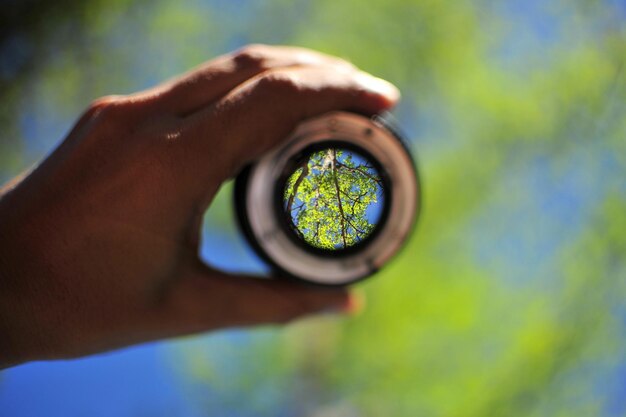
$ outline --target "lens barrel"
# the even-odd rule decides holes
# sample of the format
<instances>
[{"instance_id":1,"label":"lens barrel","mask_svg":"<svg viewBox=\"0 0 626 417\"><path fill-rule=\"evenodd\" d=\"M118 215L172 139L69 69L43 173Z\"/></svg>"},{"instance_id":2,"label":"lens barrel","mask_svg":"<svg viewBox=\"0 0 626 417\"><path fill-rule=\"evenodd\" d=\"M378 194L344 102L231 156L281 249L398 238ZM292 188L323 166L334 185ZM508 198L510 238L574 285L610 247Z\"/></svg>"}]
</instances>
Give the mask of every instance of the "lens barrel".
<instances>
[{"instance_id":1,"label":"lens barrel","mask_svg":"<svg viewBox=\"0 0 626 417\"><path fill-rule=\"evenodd\" d=\"M270 152L243 170L235 180L235 204L239 226L252 248L280 274L320 285L346 285L372 275L390 260L400 249L413 229L420 207L420 186L416 167L402 137L386 116L367 117L347 112L333 112L302 122L281 147Z\"/></svg>"}]
</instances>

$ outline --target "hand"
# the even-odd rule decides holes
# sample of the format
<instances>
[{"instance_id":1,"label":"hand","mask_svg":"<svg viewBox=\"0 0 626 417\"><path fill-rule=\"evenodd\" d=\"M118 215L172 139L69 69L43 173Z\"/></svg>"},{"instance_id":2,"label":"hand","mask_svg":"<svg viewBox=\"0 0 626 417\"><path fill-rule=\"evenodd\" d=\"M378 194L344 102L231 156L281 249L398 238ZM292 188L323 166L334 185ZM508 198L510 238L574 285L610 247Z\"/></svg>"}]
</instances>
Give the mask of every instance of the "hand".
<instances>
[{"instance_id":1,"label":"hand","mask_svg":"<svg viewBox=\"0 0 626 417\"><path fill-rule=\"evenodd\" d=\"M308 50L289 47L251 46L211 61L177 79L133 95L105 97L94 102L59 147L31 173L7 186L0 198L0 367L31 360L75 357L146 341L233 326L285 322L308 313L349 309L351 299L347 290L314 288L282 280L229 275L204 265L197 257L202 216L221 185L245 165L284 140L301 120L333 110L348 110L371 115L393 106L400 95L389 83L365 74L346 62Z\"/></svg>"}]
</instances>

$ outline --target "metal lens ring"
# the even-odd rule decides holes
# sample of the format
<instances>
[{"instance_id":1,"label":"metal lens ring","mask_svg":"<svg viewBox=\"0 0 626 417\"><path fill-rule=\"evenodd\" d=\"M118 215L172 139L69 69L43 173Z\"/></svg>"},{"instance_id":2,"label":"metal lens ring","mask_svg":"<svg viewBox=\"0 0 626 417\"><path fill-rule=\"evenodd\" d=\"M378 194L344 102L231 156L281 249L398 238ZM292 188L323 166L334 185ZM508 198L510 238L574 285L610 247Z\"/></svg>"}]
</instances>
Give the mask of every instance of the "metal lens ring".
<instances>
[{"instance_id":1,"label":"metal lens ring","mask_svg":"<svg viewBox=\"0 0 626 417\"><path fill-rule=\"evenodd\" d=\"M371 275L379 269L399 250L411 231L419 208L419 185L412 159L399 137L378 120L346 112L333 112L303 122L280 148L266 154L237 179L235 190L239 222L249 241L260 255L283 273L310 282L327 285L344 285ZM351 212L351 217L337 215Z\"/></svg>"}]
</instances>

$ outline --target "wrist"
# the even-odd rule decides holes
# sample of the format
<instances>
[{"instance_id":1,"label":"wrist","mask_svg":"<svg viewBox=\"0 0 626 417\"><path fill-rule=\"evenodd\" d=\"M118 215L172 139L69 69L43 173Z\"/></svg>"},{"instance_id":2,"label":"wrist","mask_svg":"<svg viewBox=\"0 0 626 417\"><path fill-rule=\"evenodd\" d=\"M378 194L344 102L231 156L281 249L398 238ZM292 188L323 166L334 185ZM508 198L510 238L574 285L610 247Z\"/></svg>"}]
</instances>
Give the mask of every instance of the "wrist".
<instances>
[{"instance_id":1,"label":"wrist","mask_svg":"<svg viewBox=\"0 0 626 417\"><path fill-rule=\"evenodd\" d=\"M27 359L23 357L25 349L19 345L21 345L19 333L20 333L19 325L16 319L22 315L18 300L19 296L15 292L12 283L16 278L15 274L8 256L6 243L7 237L6 229L0 225L0 369L19 364Z\"/></svg>"},{"instance_id":2,"label":"wrist","mask_svg":"<svg viewBox=\"0 0 626 417\"><path fill-rule=\"evenodd\" d=\"M38 333L36 316L30 299L33 291L33 284L29 279L26 265L31 264L36 256L29 248L23 247L26 239L20 238L20 222L18 212L14 207L9 207L7 199L8 195L0 196L0 369L15 365L42 357L43 350L37 348Z\"/></svg>"}]
</instances>

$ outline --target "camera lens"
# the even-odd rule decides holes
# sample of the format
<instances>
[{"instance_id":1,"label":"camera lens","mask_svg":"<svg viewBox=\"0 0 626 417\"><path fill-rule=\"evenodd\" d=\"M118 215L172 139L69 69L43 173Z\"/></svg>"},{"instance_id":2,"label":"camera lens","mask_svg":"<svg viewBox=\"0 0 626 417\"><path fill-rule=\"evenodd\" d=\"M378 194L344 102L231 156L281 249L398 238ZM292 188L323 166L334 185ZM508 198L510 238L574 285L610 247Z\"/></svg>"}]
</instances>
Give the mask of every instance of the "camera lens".
<instances>
[{"instance_id":1,"label":"camera lens","mask_svg":"<svg viewBox=\"0 0 626 417\"><path fill-rule=\"evenodd\" d=\"M290 231L303 243L317 249L329 251L338 251L364 244L376 228L381 219L385 202L385 189L383 179L375 163L361 153L343 148L330 147L303 153L302 157L295 159L287 167L288 174L282 190L282 204L283 216Z\"/></svg>"},{"instance_id":2,"label":"camera lens","mask_svg":"<svg viewBox=\"0 0 626 417\"><path fill-rule=\"evenodd\" d=\"M239 225L252 248L280 274L313 283L324 285L345 285L370 276L385 265L400 249L411 231L419 209L420 192L417 174L412 158L399 135L379 116L371 118L344 112L331 112L303 122L285 140L283 145L269 152L239 174L235 182L235 203Z\"/></svg>"}]
</instances>

